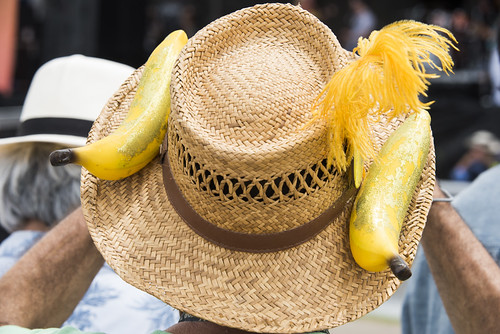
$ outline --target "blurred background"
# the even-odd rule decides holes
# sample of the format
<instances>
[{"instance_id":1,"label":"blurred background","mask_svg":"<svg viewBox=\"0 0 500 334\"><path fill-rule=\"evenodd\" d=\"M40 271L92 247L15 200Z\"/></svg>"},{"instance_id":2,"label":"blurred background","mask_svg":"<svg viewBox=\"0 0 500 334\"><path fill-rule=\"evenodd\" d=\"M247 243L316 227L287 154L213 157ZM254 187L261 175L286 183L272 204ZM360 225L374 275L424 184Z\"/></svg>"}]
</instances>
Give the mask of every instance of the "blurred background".
<instances>
[{"instance_id":1,"label":"blurred background","mask_svg":"<svg viewBox=\"0 0 500 334\"><path fill-rule=\"evenodd\" d=\"M314 14L333 30L344 48L352 50L359 36L367 37L370 32L394 21L408 19L435 24L449 29L458 40L460 51L452 53L455 64L454 74L432 80L427 99L437 101L431 106L432 126L435 140L437 176L452 193L457 193L479 174L499 161L500 152L500 64L498 53L500 0L404 0L301 0L300 5ZM155 46L171 31L182 28L190 36L215 19L238 9L256 4L262 1L238 0L62 0L0 0L0 137L14 136L22 104L34 73L43 64L53 58L74 54L80 54L114 60L137 68L144 63ZM401 292L374 313L376 319L389 319L382 328L383 333L399 333L397 325ZM348 333L353 325L343 326L331 333ZM6 233L0 231L0 241Z\"/></svg>"},{"instance_id":2,"label":"blurred background","mask_svg":"<svg viewBox=\"0 0 500 334\"><path fill-rule=\"evenodd\" d=\"M137 67L143 64L155 46L170 32L176 29L184 29L190 37L198 30L215 19L238 9L256 4L262 1L238 0L70 0L0 0L0 137L12 135L17 121L18 114L33 75L40 65L53 58L78 53L113 60ZM453 32L459 43L460 52L453 52L456 74L435 79L430 87L428 99L436 101L431 110L437 154L437 175L441 178L470 178L452 170L461 159L473 159L464 156L474 146L472 137L478 129L487 131L475 139L483 142L491 140L495 142L488 150L497 146L495 137L500 136L499 116L500 94L500 83L494 84L500 77L497 50L499 0L402 0L301 0L301 6L313 13L334 31L344 48L352 50L359 36L366 36L371 31L397 20L411 19L443 26ZM491 153L474 150L471 155L479 156Z\"/></svg>"}]
</instances>

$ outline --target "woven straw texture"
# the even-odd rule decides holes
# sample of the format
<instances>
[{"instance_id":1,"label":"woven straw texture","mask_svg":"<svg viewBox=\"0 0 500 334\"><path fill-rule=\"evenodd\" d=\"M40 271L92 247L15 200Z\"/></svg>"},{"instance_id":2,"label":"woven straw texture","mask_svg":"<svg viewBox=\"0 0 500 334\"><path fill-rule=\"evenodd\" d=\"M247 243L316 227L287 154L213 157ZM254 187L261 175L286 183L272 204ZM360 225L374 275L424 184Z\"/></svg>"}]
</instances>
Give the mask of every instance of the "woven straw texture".
<instances>
[{"instance_id":1,"label":"woven straw texture","mask_svg":"<svg viewBox=\"0 0 500 334\"><path fill-rule=\"evenodd\" d=\"M341 48L332 32L312 15L292 5L266 4L239 11L217 20L197 33L184 48L173 72L172 103L168 134L168 156L174 177L186 200L203 218L224 229L254 234L283 231L299 226L316 217L332 204L347 187L346 177L325 165L326 146L324 124L309 124L311 104L334 72L347 64L353 57ZM102 181L84 170L82 176L82 205L92 238L110 266L126 281L179 309L219 324L255 332L290 333L332 328L356 319L377 307L392 295L400 283L390 272L370 273L358 267L350 254L348 232L349 204L337 220L312 239L298 246L278 252L252 253L234 251L215 245L193 232L178 215L170 203L164 189L160 159L156 159L140 172L120 181ZM412 264L431 202L434 183L434 150L432 150L409 209L400 238L400 255ZM88 141L92 142L107 135L120 124L126 114L142 72L139 68L109 101L92 128ZM390 133L401 124L401 119L387 122L382 119L373 123L373 140L377 151Z\"/></svg>"}]
</instances>

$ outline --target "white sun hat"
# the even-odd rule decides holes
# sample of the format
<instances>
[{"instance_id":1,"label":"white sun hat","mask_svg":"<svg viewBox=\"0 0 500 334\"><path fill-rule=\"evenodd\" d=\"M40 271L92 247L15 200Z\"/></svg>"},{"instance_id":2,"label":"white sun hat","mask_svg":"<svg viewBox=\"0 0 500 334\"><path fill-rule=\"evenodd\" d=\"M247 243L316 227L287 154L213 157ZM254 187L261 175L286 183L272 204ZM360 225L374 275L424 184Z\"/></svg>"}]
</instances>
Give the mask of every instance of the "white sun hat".
<instances>
[{"instance_id":1,"label":"white sun hat","mask_svg":"<svg viewBox=\"0 0 500 334\"><path fill-rule=\"evenodd\" d=\"M135 70L127 65L108 60L85 56L77 54L50 60L39 68L33 78L22 109L16 136L0 139L0 147L10 144L32 142L44 142L61 144L67 146L80 146L85 145L87 136L92 124L106 104L108 99L120 86L123 81Z\"/></svg>"}]
</instances>

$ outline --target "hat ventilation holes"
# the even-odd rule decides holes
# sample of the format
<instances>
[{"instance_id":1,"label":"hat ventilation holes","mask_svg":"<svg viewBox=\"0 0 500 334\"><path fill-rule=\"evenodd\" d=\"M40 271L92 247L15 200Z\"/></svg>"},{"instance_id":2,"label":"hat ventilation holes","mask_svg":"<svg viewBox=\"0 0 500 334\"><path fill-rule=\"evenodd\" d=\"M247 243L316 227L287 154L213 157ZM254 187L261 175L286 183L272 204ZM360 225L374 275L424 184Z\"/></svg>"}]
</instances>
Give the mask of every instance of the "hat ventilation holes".
<instances>
[{"instance_id":1,"label":"hat ventilation holes","mask_svg":"<svg viewBox=\"0 0 500 334\"><path fill-rule=\"evenodd\" d=\"M186 148L177 133L172 137L176 156L182 169L184 174L190 178L197 188L218 198L222 201L231 201L233 200L246 202L253 201L269 204L288 201L300 198L311 194L322 187L337 176L337 172L332 166L328 167L326 158L304 169L260 179L249 179L242 176L221 175L215 171L208 168L197 160Z\"/></svg>"}]
</instances>

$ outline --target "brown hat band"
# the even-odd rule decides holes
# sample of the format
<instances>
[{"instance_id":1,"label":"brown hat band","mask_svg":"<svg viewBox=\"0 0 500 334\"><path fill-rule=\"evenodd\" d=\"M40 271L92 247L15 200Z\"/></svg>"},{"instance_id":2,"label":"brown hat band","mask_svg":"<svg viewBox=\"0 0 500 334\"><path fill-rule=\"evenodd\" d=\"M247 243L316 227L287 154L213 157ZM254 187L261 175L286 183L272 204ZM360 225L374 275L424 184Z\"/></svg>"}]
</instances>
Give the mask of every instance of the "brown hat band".
<instances>
[{"instance_id":1,"label":"brown hat band","mask_svg":"<svg viewBox=\"0 0 500 334\"><path fill-rule=\"evenodd\" d=\"M258 253L279 251L299 245L314 237L336 219L345 209L356 193L357 189L353 187L348 189L328 208L320 215L316 218L298 227L281 232L261 234L250 234L223 229L209 222L199 215L185 199L176 182L172 174L168 157L166 151L162 153L161 161L163 169L163 181L166 192L170 202L174 209L190 228L202 237L211 242L220 246L231 250Z\"/></svg>"}]
</instances>

